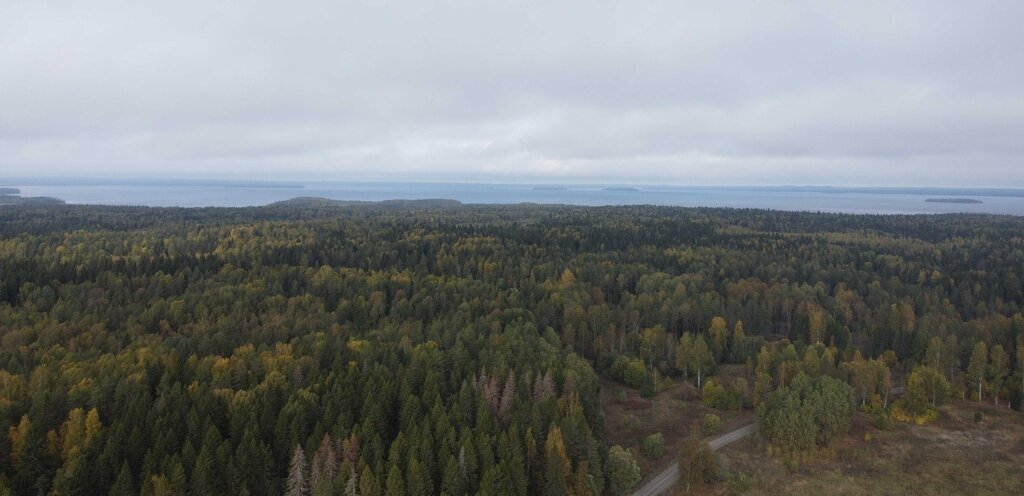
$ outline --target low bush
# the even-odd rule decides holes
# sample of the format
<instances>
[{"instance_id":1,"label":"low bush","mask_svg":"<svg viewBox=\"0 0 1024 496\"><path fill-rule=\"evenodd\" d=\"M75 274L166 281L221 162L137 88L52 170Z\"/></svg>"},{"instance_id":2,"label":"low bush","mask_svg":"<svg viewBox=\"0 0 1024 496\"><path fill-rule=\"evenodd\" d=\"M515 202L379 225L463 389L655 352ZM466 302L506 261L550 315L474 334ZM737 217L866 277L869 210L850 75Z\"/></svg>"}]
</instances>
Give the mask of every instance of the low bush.
<instances>
[{"instance_id":1,"label":"low bush","mask_svg":"<svg viewBox=\"0 0 1024 496\"><path fill-rule=\"evenodd\" d=\"M703 402L706 406L720 410L740 410L747 402L746 382L742 379L738 379L732 382L723 382L713 379L709 379L705 382L702 392L702 398Z\"/></svg>"},{"instance_id":2,"label":"low bush","mask_svg":"<svg viewBox=\"0 0 1024 496\"><path fill-rule=\"evenodd\" d=\"M723 423L720 417L714 414L704 414L702 422L702 433L706 436L717 435L721 430Z\"/></svg>"},{"instance_id":3,"label":"low bush","mask_svg":"<svg viewBox=\"0 0 1024 496\"><path fill-rule=\"evenodd\" d=\"M650 459L659 459L664 455L665 441L664 436L660 433L655 433L648 436L643 440L643 447L645 455Z\"/></svg>"},{"instance_id":4,"label":"low bush","mask_svg":"<svg viewBox=\"0 0 1024 496\"><path fill-rule=\"evenodd\" d=\"M894 426L894 422L892 417L887 411L881 410L877 415L874 422L875 427L881 430L891 430Z\"/></svg>"},{"instance_id":5,"label":"low bush","mask_svg":"<svg viewBox=\"0 0 1024 496\"><path fill-rule=\"evenodd\" d=\"M908 423L913 423L917 425L922 425L937 420L938 416L937 410L933 408L928 408L923 410L916 414L911 413L905 409L899 404L895 404L892 409L890 416L893 421Z\"/></svg>"}]
</instances>

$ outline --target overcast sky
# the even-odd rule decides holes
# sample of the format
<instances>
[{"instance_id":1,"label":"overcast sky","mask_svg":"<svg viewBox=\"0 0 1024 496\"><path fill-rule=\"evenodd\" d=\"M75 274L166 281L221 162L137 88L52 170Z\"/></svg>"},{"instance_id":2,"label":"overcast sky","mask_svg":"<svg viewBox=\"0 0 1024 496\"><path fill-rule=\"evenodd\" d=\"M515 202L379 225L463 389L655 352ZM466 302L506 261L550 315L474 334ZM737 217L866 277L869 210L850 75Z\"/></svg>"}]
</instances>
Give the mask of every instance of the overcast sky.
<instances>
[{"instance_id":1,"label":"overcast sky","mask_svg":"<svg viewBox=\"0 0 1024 496\"><path fill-rule=\"evenodd\" d=\"M128 177L618 183L1024 186L1024 1L821 2L556 1L322 1L0 1L0 177L25 176Z\"/></svg>"}]
</instances>

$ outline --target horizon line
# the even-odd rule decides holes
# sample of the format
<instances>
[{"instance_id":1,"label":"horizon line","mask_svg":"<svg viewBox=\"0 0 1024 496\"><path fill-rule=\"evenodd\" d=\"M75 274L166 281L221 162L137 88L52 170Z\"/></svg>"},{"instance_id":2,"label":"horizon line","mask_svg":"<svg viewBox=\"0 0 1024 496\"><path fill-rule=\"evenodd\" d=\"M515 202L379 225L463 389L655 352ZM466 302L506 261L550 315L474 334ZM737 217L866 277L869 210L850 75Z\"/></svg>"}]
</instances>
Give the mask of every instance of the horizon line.
<instances>
[{"instance_id":1,"label":"horizon line","mask_svg":"<svg viewBox=\"0 0 1024 496\"><path fill-rule=\"evenodd\" d=\"M1024 191L1024 186L960 186L938 185L884 185L809 183L800 184L792 183L708 183L704 184L646 181L559 181L540 179L518 181L420 179L278 179L256 178L211 178L146 176L119 178L106 176L72 176L64 177L42 176L0 176L0 187L49 185L72 186L81 183L95 185L148 185L152 183L187 183L191 185L246 184L302 187L308 184L388 184L479 185L539 186L620 186L674 188L732 188L755 189L780 188L807 189L860 189L893 190L918 189L981 190ZM16 184L21 182L42 184Z\"/></svg>"}]
</instances>

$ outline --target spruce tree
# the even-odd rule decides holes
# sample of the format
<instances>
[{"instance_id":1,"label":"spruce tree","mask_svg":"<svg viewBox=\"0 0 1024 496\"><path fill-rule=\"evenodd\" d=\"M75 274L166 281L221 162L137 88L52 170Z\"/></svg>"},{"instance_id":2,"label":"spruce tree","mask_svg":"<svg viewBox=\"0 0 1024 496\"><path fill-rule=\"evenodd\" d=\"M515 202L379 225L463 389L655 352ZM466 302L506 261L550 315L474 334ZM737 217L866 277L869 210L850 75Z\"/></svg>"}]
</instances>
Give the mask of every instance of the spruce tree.
<instances>
[{"instance_id":1,"label":"spruce tree","mask_svg":"<svg viewBox=\"0 0 1024 496\"><path fill-rule=\"evenodd\" d=\"M553 425L549 430L545 443L544 457L545 455L543 495L548 496L565 496L568 492L571 473L571 463L567 456L561 430Z\"/></svg>"},{"instance_id":2,"label":"spruce tree","mask_svg":"<svg viewBox=\"0 0 1024 496\"><path fill-rule=\"evenodd\" d=\"M109 492L109 496L135 496L139 493L135 492L132 474L126 459L122 464L115 481Z\"/></svg>"},{"instance_id":3,"label":"spruce tree","mask_svg":"<svg viewBox=\"0 0 1024 496\"><path fill-rule=\"evenodd\" d=\"M388 472L385 485L385 496L406 496L406 492L404 480L401 471L396 464L392 464Z\"/></svg>"}]
</instances>

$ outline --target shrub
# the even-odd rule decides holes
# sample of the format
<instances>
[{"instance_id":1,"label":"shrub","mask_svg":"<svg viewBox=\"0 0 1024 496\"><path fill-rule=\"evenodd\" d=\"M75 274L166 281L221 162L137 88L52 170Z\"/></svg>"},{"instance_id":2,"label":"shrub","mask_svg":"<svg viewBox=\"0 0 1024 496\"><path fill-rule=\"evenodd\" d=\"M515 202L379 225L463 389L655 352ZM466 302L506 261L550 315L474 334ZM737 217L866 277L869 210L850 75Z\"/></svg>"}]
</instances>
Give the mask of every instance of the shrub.
<instances>
[{"instance_id":1,"label":"shrub","mask_svg":"<svg viewBox=\"0 0 1024 496\"><path fill-rule=\"evenodd\" d=\"M709 379L705 382L702 392L702 401L706 406L720 410L740 410L746 401L746 382L740 379L731 383L721 383L713 379Z\"/></svg>"},{"instance_id":2,"label":"shrub","mask_svg":"<svg viewBox=\"0 0 1024 496\"><path fill-rule=\"evenodd\" d=\"M674 384L674 382L671 377L665 376L660 379L657 388L658 392L667 391L665 390L671 389Z\"/></svg>"},{"instance_id":3,"label":"shrub","mask_svg":"<svg viewBox=\"0 0 1024 496\"><path fill-rule=\"evenodd\" d=\"M708 379L704 384L702 391L702 400L705 405L712 408L722 409L718 407L727 401L725 388L719 385L718 382L713 379Z\"/></svg>"},{"instance_id":4,"label":"shrub","mask_svg":"<svg viewBox=\"0 0 1024 496\"><path fill-rule=\"evenodd\" d=\"M635 430L641 428L641 423L639 419L636 415L631 414L627 414L622 421L622 425L623 429L628 430Z\"/></svg>"},{"instance_id":5,"label":"shrub","mask_svg":"<svg viewBox=\"0 0 1024 496\"><path fill-rule=\"evenodd\" d=\"M657 392L656 383L657 376L656 372L652 373L646 373L646 369L644 374L640 380L639 389L640 396L643 398L650 398L656 396Z\"/></svg>"},{"instance_id":6,"label":"shrub","mask_svg":"<svg viewBox=\"0 0 1024 496\"><path fill-rule=\"evenodd\" d=\"M714 414L704 414L702 422L702 433L706 436L714 435L718 434L721 430L723 422L720 417Z\"/></svg>"},{"instance_id":7,"label":"shrub","mask_svg":"<svg viewBox=\"0 0 1024 496\"><path fill-rule=\"evenodd\" d=\"M798 471L800 467L800 460L797 456L791 455L783 457L782 461L784 466L789 472L794 473Z\"/></svg>"},{"instance_id":8,"label":"shrub","mask_svg":"<svg viewBox=\"0 0 1024 496\"><path fill-rule=\"evenodd\" d=\"M643 447L645 455L650 459L659 459L664 455L665 441L664 436L659 432L648 436L643 441Z\"/></svg>"},{"instance_id":9,"label":"shrub","mask_svg":"<svg viewBox=\"0 0 1024 496\"><path fill-rule=\"evenodd\" d=\"M644 361L638 358L621 355L616 357L611 366L611 373L614 378L622 381L631 388L639 390L642 397L650 397L656 394L656 384L652 373L648 372Z\"/></svg>"},{"instance_id":10,"label":"shrub","mask_svg":"<svg viewBox=\"0 0 1024 496\"><path fill-rule=\"evenodd\" d=\"M649 375L643 363L638 359L631 359L623 372L623 378L627 385L634 388L638 388L647 382Z\"/></svg>"},{"instance_id":11,"label":"shrub","mask_svg":"<svg viewBox=\"0 0 1024 496\"><path fill-rule=\"evenodd\" d=\"M608 489L612 494L619 495L628 493L641 479L640 470L635 457L632 452L624 449L620 446L611 446L608 455L608 460L606 466L606 474L608 478Z\"/></svg>"},{"instance_id":12,"label":"shrub","mask_svg":"<svg viewBox=\"0 0 1024 496\"><path fill-rule=\"evenodd\" d=\"M619 355L615 357L615 358L611 366L611 372L612 376L619 380L623 380L625 373L625 371L628 366L630 362L630 358L625 355Z\"/></svg>"},{"instance_id":13,"label":"shrub","mask_svg":"<svg viewBox=\"0 0 1024 496\"><path fill-rule=\"evenodd\" d=\"M894 427L894 423L892 418L890 414L882 409L877 415L874 422L875 427L881 430L890 430Z\"/></svg>"},{"instance_id":14,"label":"shrub","mask_svg":"<svg viewBox=\"0 0 1024 496\"><path fill-rule=\"evenodd\" d=\"M935 420L938 418L937 410L933 408L928 408L917 414L911 412L907 410L899 403L893 406L891 413L892 420L907 423L913 423L917 425L922 425Z\"/></svg>"},{"instance_id":15,"label":"shrub","mask_svg":"<svg viewBox=\"0 0 1024 496\"><path fill-rule=\"evenodd\" d=\"M741 473L735 473L728 477L727 482L734 494L741 494L750 491L755 487L757 481L753 476Z\"/></svg>"}]
</instances>

